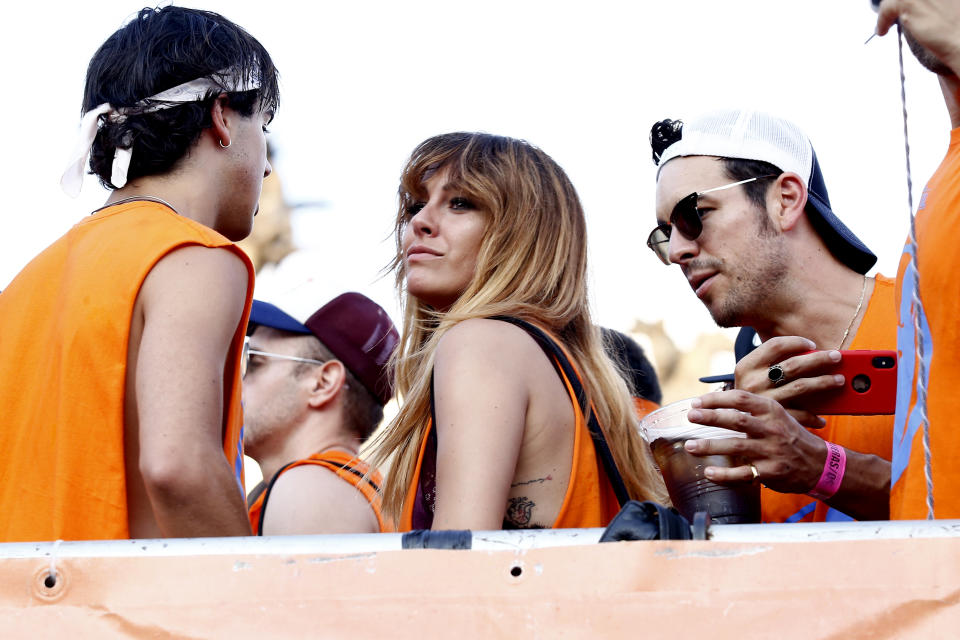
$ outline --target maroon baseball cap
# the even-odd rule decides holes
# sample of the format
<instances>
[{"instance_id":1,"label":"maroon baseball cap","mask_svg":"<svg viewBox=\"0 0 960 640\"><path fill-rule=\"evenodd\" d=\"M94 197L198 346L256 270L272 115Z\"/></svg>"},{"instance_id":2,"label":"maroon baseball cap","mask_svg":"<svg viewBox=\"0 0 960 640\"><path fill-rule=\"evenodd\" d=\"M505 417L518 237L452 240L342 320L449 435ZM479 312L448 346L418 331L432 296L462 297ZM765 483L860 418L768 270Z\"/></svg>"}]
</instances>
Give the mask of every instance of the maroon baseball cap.
<instances>
[{"instance_id":1,"label":"maroon baseball cap","mask_svg":"<svg viewBox=\"0 0 960 640\"><path fill-rule=\"evenodd\" d=\"M293 333L312 334L320 340L382 404L386 404L393 395L393 382L387 365L390 357L399 340L398 332L388 315L379 305L360 293L348 292L335 298L316 311L302 324L274 306L264 302L254 301L248 333L256 326L261 325Z\"/></svg>"},{"instance_id":2,"label":"maroon baseball cap","mask_svg":"<svg viewBox=\"0 0 960 640\"><path fill-rule=\"evenodd\" d=\"M393 383L387 365L390 357L399 339L398 332L388 315L379 305L360 293L350 292L336 297L311 315L304 324L353 373L356 378L385 405L393 395Z\"/></svg>"}]
</instances>

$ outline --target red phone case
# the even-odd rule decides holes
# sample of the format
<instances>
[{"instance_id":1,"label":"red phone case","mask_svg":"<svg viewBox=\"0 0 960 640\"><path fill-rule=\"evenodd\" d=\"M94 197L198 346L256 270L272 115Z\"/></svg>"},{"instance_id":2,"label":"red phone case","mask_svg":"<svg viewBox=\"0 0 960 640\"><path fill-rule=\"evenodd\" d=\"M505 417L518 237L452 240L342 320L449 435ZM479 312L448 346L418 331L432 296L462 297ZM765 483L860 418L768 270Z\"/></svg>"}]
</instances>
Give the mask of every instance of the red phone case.
<instances>
[{"instance_id":1,"label":"red phone case","mask_svg":"<svg viewBox=\"0 0 960 640\"><path fill-rule=\"evenodd\" d=\"M810 394L809 401L803 402L803 408L817 414L826 415L886 415L895 413L897 377L897 357L895 351L881 350L851 350L841 352L843 359L829 372L835 374L844 374L845 382L843 388Z\"/></svg>"}]
</instances>

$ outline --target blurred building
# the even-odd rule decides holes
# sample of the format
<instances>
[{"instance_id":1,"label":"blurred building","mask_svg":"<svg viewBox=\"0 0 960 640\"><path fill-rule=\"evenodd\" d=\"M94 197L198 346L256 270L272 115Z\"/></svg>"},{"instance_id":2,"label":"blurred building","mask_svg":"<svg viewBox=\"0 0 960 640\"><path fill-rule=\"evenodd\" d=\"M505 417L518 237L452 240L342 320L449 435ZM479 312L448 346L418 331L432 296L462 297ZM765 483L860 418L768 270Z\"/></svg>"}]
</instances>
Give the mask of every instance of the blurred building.
<instances>
[{"instance_id":1,"label":"blurred building","mask_svg":"<svg viewBox=\"0 0 960 640\"><path fill-rule=\"evenodd\" d=\"M637 320L630 333L643 348L656 369L663 396L663 405L682 399L700 395L715 389L717 385L712 386L699 382L699 377L732 372L734 365L734 339L728 334L720 331L698 334L689 349L681 349L668 334L662 321L647 323Z\"/></svg>"},{"instance_id":2,"label":"blurred building","mask_svg":"<svg viewBox=\"0 0 960 640\"><path fill-rule=\"evenodd\" d=\"M259 209L254 221L253 231L249 236L238 244L250 257L257 272L266 264L277 264L285 257L294 251L290 218L291 207L286 202L283 193L282 180L275 170L263 183ZM273 150L268 145L268 159L273 161Z\"/></svg>"}]
</instances>

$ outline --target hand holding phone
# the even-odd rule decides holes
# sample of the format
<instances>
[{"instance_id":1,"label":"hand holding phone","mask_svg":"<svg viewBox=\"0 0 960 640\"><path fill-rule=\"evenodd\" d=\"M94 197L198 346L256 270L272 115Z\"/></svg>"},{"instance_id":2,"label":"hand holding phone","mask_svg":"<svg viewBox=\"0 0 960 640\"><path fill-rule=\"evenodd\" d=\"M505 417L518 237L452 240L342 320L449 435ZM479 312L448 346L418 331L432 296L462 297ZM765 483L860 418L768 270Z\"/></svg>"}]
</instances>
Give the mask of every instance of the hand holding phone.
<instances>
[{"instance_id":1,"label":"hand holding phone","mask_svg":"<svg viewBox=\"0 0 960 640\"><path fill-rule=\"evenodd\" d=\"M895 413L897 377L897 356L895 351L883 350L850 350L841 352L841 359L829 373L834 374L842 374L845 379L843 387L814 393L804 398L802 405L804 409L819 415L886 415Z\"/></svg>"}]
</instances>

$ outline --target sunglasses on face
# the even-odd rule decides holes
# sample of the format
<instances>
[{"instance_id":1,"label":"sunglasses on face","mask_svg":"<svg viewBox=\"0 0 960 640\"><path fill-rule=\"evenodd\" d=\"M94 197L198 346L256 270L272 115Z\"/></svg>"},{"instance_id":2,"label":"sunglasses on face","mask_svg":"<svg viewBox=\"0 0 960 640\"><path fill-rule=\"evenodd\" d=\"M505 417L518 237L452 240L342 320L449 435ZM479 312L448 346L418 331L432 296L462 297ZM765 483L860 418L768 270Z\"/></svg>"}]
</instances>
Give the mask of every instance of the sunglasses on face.
<instances>
[{"instance_id":1,"label":"sunglasses on face","mask_svg":"<svg viewBox=\"0 0 960 640\"><path fill-rule=\"evenodd\" d=\"M774 177L778 174L772 174L751 178L698 192L691 193L679 200L672 210L668 223L660 223L648 236L647 245L665 265L671 264L669 257L669 241L674 227L685 239L694 240L700 236L703 230L702 210L698 206L699 199L702 195L727 189L758 180Z\"/></svg>"},{"instance_id":2,"label":"sunglasses on face","mask_svg":"<svg viewBox=\"0 0 960 640\"><path fill-rule=\"evenodd\" d=\"M250 348L249 341L245 341L243 345L241 364L241 378L245 377L249 364L250 356L258 356L319 365L325 364L324 361L267 352L262 351Z\"/></svg>"}]
</instances>

